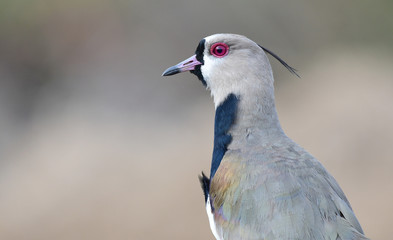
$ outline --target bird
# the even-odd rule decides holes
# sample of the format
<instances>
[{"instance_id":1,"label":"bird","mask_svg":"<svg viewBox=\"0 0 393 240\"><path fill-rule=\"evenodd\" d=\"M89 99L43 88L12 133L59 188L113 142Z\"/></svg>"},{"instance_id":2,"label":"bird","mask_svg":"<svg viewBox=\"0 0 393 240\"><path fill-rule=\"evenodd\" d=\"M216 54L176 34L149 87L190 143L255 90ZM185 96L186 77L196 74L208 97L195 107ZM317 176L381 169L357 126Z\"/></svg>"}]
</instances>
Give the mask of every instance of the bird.
<instances>
[{"instance_id":1,"label":"bird","mask_svg":"<svg viewBox=\"0 0 393 240\"><path fill-rule=\"evenodd\" d=\"M334 178L327 171L319 161L285 134L280 124L275 105L273 72L267 54L273 56L291 72L298 76L297 71L271 51L242 35L223 33L218 33L204 38L200 41L193 56L165 70L162 76L167 76L189 71L196 76L211 93L215 106L214 129L214 144L209 178L203 172L199 178L204 194L205 205L212 233L217 240L359 240L367 239L344 193Z\"/></svg>"}]
</instances>

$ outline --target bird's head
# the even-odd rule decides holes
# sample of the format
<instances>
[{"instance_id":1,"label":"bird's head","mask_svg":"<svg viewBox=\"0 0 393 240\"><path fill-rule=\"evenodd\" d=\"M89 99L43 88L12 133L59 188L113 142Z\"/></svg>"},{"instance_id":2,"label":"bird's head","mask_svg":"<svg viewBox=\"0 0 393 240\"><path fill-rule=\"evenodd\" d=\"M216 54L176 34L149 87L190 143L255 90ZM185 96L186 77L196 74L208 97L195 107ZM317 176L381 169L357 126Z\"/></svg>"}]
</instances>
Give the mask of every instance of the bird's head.
<instances>
[{"instance_id":1,"label":"bird's head","mask_svg":"<svg viewBox=\"0 0 393 240\"><path fill-rule=\"evenodd\" d=\"M196 50L194 55L176 65L171 67L164 71L163 76L173 75L185 71L189 71L197 76L207 88L211 91L216 107L220 105L231 93L240 98L255 93L266 95L268 93L273 95L273 77L270 64L264 50L271 54L287 67L291 72L295 71L273 53L257 44L251 40L243 36L234 34L216 34L207 37L201 40Z\"/></svg>"}]
</instances>

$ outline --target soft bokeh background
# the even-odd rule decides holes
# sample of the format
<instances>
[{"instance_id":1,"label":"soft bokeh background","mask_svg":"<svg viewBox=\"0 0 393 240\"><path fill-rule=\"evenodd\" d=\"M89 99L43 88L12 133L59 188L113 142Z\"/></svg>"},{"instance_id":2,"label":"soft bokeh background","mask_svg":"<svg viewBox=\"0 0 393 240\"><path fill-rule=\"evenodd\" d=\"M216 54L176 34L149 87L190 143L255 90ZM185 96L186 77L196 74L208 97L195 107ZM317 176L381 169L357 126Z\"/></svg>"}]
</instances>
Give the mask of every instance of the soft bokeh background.
<instances>
[{"instance_id":1,"label":"soft bokeh background","mask_svg":"<svg viewBox=\"0 0 393 240\"><path fill-rule=\"evenodd\" d=\"M208 93L193 74L181 74L168 78L160 77L163 70L190 56L202 37L219 32L229 32L243 34L275 52L298 70L301 76L299 80L271 58L276 80L277 107L282 124L287 133L320 160L338 181L346 193L367 235L373 239L391 239L393 232L391 217L393 213L393 54L393 1L350 0L346 1L276 0L261 1L205 0L121 0L105 1L83 0L0 0L0 239L32 240L123 239L213 239L205 212L203 198L197 178L201 170L209 171L212 147L214 107Z\"/></svg>"}]
</instances>

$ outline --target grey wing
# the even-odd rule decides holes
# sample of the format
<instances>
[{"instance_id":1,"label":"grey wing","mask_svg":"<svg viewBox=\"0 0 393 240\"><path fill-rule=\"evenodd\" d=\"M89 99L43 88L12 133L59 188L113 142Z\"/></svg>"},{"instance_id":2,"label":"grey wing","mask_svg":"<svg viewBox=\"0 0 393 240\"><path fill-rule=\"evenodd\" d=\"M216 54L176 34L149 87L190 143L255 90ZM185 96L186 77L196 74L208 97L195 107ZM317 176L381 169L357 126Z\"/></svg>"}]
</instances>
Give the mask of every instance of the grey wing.
<instances>
[{"instance_id":1,"label":"grey wing","mask_svg":"<svg viewBox=\"0 0 393 240\"><path fill-rule=\"evenodd\" d=\"M333 178L317 160L310 155L310 159L305 161L309 166L308 171L314 172L313 177L317 183L312 187L316 189L320 188L324 191L316 191L315 194L320 194L314 199L317 208L329 216L333 213L337 216L325 219L325 229L329 231L332 226L331 239L338 239L342 240L351 239L368 239L365 236L360 224L355 215L347 198L335 179ZM331 199L331 202L326 205L324 204L317 204L325 201L321 199ZM307 185L308 181L303 184Z\"/></svg>"},{"instance_id":2,"label":"grey wing","mask_svg":"<svg viewBox=\"0 0 393 240\"><path fill-rule=\"evenodd\" d=\"M340 187L337 182L330 174L325 171L326 173L326 177L325 177L327 181L330 185L331 187L337 195L335 199L335 202L338 208L341 212L344 217L349 223L352 227L356 229L359 233L364 234L363 230L353 211L351 206L344 193Z\"/></svg>"},{"instance_id":3,"label":"grey wing","mask_svg":"<svg viewBox=\"0 0 393 240\"><path fill-rule=\"evenodd\" d=\"M244 172L239 172L239 187L232 191L224 201L223 206L219 207L215 213L215 219L221 219L216 222L216 226L224 240L240 239L249 240L276 239L300 239L305 240L310 239L329 239L333 240L368 239L363 235L363 231L350 206L349 202L333 177L324 169L322 165L309 154L302 154L301 158L291 158L280 156L271 160L266 164L251 165L249 161L245 166L249 169L243 169Z\"/></svg>"}]
</instances>

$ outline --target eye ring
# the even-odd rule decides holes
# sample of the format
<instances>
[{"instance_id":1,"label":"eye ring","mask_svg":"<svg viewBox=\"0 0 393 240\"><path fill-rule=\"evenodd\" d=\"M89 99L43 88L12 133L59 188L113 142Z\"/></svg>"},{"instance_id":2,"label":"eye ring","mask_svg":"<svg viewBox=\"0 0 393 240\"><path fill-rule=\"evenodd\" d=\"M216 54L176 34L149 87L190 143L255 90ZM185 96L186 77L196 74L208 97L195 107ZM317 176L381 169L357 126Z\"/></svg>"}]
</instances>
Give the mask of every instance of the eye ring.
<instances>
[{"instance_id":1,"label":"eye ring","mask_svg":"<svg viewBox=\"0 0 393 240\"><path fill-rule=\"evenodd\" d=\"M221 43L216 43L212 45L210 49L210 53L214 56L220 58L225 57L229 52L229 46L227 44L223 43L219 42Z\"/></svg>"}]
</instances>

